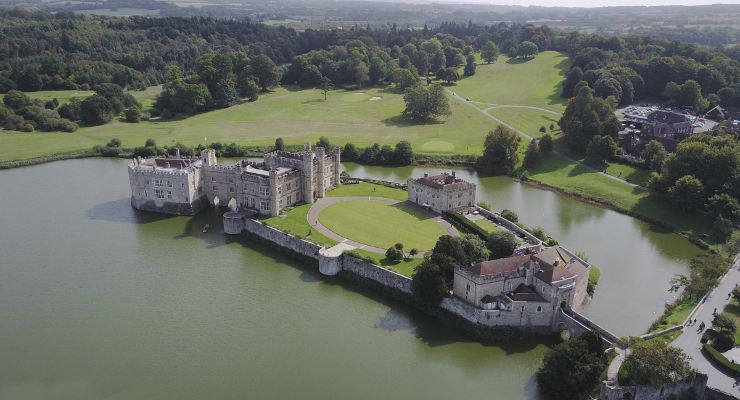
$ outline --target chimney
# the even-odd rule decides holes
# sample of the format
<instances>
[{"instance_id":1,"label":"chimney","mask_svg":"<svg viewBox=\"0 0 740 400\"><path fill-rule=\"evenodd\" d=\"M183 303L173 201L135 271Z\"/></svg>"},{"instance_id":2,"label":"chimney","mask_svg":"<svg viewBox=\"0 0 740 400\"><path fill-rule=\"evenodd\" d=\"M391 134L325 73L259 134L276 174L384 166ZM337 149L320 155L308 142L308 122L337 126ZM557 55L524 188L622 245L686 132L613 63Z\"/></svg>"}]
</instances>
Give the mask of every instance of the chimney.
<instances>
[{"instance_id":1,"label":"chimney","mask_svg":"<svg viewBox=\"0 0 740 400\"><path fill-rule=\"evenodd\" d=\"M424 178L427 178L428 177L428 173L424 173Z\"/></svg>"}]
</instances>

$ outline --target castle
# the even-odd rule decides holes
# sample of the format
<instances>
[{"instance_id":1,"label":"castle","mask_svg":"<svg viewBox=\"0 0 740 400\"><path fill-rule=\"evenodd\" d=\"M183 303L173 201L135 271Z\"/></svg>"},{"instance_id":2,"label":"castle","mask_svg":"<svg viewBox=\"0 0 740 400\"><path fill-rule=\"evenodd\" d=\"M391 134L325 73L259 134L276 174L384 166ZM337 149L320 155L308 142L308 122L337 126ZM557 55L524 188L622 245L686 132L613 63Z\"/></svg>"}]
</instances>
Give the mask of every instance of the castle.
<instances>
[{"instance_id":1,"label":"castle","mask_svg":"<svg viewBox=\"0 0 740 400\"><path fill-rule=\"evenodd\" d=\"M480 262L469 267L457 267L454 273L453 292L454 296L475 307L484 318L477 322L491 326L508 326L539 327L545 329L555 328L559 320L560 309L579 309L587 297L587 285L590 265L560 245L546 248L534 254L516 255L506 258Z\"/></svg>"},{"instance_id":2,"label":"castle","mask_svg":"<svg viewBox=\"0 0 740 400\"><path fill-rule=\"evenodd\" d=\"M194 215L209 205L227 205L233 209L250 210L260 214L276 216L285 208L301 203L313 203L315 199L324 197L326 191L340 184L340 149L335 147L328 155L322 146L312 150L310 144L305 144L302 152L275 151L265 154L262 162L242 160L233 165L218 165L214 149L204 149L199 157L181 157L179 153L172 157L135 158L128 165L132 207L142 210L180 215Z\"/></svg>"},{"instance_id":3,"label":"castle","mask_svg":"<svg viewBox=\"0 0 740 400\"><path fill-rule=\"evenodd\" d=\"M408 200L414 203L428 208L438 213L442 213L446 211L475 206L476 189L476 185L456 177L454 170L451 174L445 173L431 176L427 174L420 178L408 180Z\"/></svg>"}]
</instances>

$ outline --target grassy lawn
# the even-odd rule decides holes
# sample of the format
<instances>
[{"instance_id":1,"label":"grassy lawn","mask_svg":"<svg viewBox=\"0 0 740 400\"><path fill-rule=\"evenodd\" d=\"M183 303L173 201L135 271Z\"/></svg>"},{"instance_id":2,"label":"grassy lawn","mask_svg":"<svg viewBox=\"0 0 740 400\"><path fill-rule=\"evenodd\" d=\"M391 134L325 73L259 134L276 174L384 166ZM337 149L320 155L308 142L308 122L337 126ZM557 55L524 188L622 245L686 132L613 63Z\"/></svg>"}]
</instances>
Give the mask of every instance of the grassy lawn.
<instances>
[{"instance_id":1,"label":"grassy lawn","mask_svg":"<svg viewBox=\"0 0 740 400\"><path fill-rule=\"evenodd\" d=\"M564 189L569 192L593 198L613 205L618 208L666 222L676 227L679 231L700 232L707 232L710 227L710 221L697 214L687 214L668 205L664 200L651 196L645 191L638 188L634 188L591 171L582 166L571 163L559 156L551 154L543 157L537 165L529 169L531 179L556 187Z\"/></svg>"},{"instance_id":2,"label":"grassy lawn","mask_svg":"<svg viewBox=\"0 0 740 400\"><path fill-rule=\"evenodd\" d=\"M650 331L653 332L665 329L673 326L680 325L683 323L694 308L699 302L693 300L682 303L675 307L669 315L665 318L665 322L660 324Z\"/></svg>"},{"instance_id":3,"label":"grassy lawn","mask_svg":"<svg viewBox=\"0 0 740 400\"><path fill-rule=\"evenodd\" d=\"M737 300L733 300L724 308L723 314L730 318L734 320L737 326L740 326L740 305ZM735 341L736 345L740 344L740 328L735 333Z\"/></svg>"},{"instance_id":4,"label":"grassy lawn","mask_svg":"<svg viewBox=\"0 0 740 400\"><path fill-rule=\"evenodd\" d=\"M389 263L383 255L359 249L353 251L355 251L364 256L369 257L375 260L376 264L386 267L390 270L408 277L412 276L414 272L414 268L424 261L422 258L414 258L408 261L404 260L397 263Z\"/></svg>"},{"instance_id":5,"label":"grassy lawn","mask_svg":"<svg viewBox=\"0 0 740 400\"><path fill-rule=\"evenodd\" d=\"M472 221L477 225L489 233L500 231L500 228L496 225L487 219L483 218Z\"/></svg>"},{"instance_id":6,"label":"grassy lawn","mask_svg":"<svg viewBox=\"0 0 740 400\"><path fill-rule=\"evenodd\" d=\"M554 114L540 110L517 107L498 107L486 111L487 113L505 122L515 128L533 137L540 137L544 134L539 131L541 126L545 126L548 132L550 125L556 126L551 134L556 135L560 133L560 129L557 124L560 118L560 114Z\"/></svg>"},{"instance_id":7,"label":"grassy lawn","mask_svg":"<svg viewBox=\"0 0 740 400\"><path fill-rule=\"evenodd\" d=\"M73 133L13 133L3 132L0 136L0 162L30 158L42 155L88 149L96 144L104 144L114 137L122 139L124 147L142 146L147 138L154 138L161 145L171 145L178 142L188 145L196 145L205 141L257 145L271 145L277 137L283 137L288 144L300 144L306 141L314 142L321 136L327 136L333 143L340 144L350 141L360 146L368 146L374 143L393 144L403 139L409 141L416 152L452 154L477 154L481 152L485 133L494 128L494 123L473 109L457 101L450 102L452 113L446 120L435 123L418 124L407 121L400 116L405 106L401 94L394 89L372 88L350 91L338 89L330 92L325 102L319 89L297 90L293 88L278 88L274 92L261 96L259 100L182 119L145 121L135 124L116 121L101 126L83 127ZM158 89L153 88L135 95L146 108L151 106L153 96ZM60 140L49 140L52 135L60 136Z\"/></svg>"},{"instance_id":8,"label":"grassy lawn","mask_svg":"<svg viewBox=\"0 0 740 400\"><path fill-rule=\"evenodd\" d=\"M415 248L422 252L433 248L438 238L447 233L435 220L400 203L395 204L374 200L358 200L339 203L329 206L319 214L319 219L322 224L337 234L355 241L381 248L387 248L399 242L404 244L405 251Z\"/></svg>"},{"instance_id":9,"label":"grassy lawn","mask_svg":"<svg viewBox=\"0 0 740 400\"><path fill-rule=\"evenodd\" d=\"M268 218L262 221L268 225L311 241L315 243L330 246L334 246L336 242L310 227L307 217L308 212L312 205L306 204L294 208L282 216Z\"/></svg>"},{"instance_id":10,"label":"grassy lawn","mask_svg":"<svg viewBox=\"0 0 740 400\"><path fill-rule=\"evenodd\" d=\"M365 182L361 182L358 184L352 184L342 185L326 193L328 197L364 197L368 196L381 197L404 201L408 199L408 192L404 190Z\"/></svg>"},{"instance_id":11,"label":"grassy lawn","mask_svg":"<svg viewBox=\"0 0 740 400\"><path fill-rule=\"evenodd\" d=\"M502 56L494 63L490 64L480 63L477 67L475 75L460 81L450 89L476 102L505 105L529 105L540 106L560 112L564 109L567 100L560 97L565 72L569 69L570 63L566 55L552 51L547 51L539 54L533 59L522 62ZM486 105L475 103L482 108L487 108Z\"/></svg>"}]
</instances>

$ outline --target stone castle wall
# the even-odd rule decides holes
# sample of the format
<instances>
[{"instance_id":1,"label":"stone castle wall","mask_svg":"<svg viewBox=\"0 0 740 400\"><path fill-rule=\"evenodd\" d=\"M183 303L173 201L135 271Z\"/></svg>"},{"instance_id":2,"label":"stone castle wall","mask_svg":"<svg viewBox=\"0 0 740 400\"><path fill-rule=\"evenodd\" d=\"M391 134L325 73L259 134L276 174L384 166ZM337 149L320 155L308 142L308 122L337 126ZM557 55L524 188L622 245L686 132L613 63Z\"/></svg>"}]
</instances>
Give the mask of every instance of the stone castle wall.
<instances>
[{"instance_id":1,"label":"stone castle wall","mask_svg":"<svg viewBox=\"0 0 740 400\"><path fill-rule=\"evenodd\" d=\"M606 382L602 382L600 393L599 400L622 400L626 399L637 400L662 400L670 398L690 398L700 400L708 399L705 392L707 380L707 376L699 374L696 378L675 383L660 385L620 386L616 385L611 385Z\"/></svg>"},{"instance_id":2,"label":"stone castle wall","mask_svg":"<svg viewBox=\"0 0 740 400\"><path fill-rule=\"evenodd\" d=\"M553 330L554 311L551 304L547 303L536 303L514 302L511 311L501 310L485 310L479 309L456 297L452 296L443 299L440 305L441 308L451 313L459 316L472 323L483 326L495 328L502 328L506 327L517 328L530 331L537 333L551 333ZM541 311L537 311L538 306L542 307Z\"/></svg>"},{"instance_id":3,"label":"stone castle wall","mask_svg":"<svg viewBox=\"0 0 740 400\"><path fill-rule=\"evenodd\" d=\"M341 264L342 270L348 271L367 279L377 282L384 286L389 287L410 295L411 293L411 279L407 277L368 262L355 258L350 255L344 254L341 258Z\"/></svg>"}]
</instances>

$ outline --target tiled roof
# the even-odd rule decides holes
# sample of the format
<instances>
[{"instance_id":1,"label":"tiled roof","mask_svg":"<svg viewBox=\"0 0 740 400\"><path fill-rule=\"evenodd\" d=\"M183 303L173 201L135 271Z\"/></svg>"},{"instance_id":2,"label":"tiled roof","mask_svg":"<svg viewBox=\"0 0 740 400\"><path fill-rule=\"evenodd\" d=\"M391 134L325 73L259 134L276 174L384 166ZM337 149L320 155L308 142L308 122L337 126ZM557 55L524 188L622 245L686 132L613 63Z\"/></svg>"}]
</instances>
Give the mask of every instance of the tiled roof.
<instances>
[{"instance_id":1,"label":"tiled roof","mask_svg":"<svg viewBox=\"0 0 740 400\"><path fill-rule=\"evenodd\" d=\"M513 272L531 260L529 255L525 255L523 256L516 256L494 260L484 261L473 265L470 270L474 275L483 276L493 276Z\"/></svg>"},{"instance_id":2,"label":"tiled roof","mask_svg":"<svg viewBox=\"0 0 740 400\"><path fill-rule=\"evenodd\" d=\"M512 300L517 301L544 302L548 302L532 288L523 284L520 284L515 291L509 294L509 296Z\"/></svg>"},{"instance_id":3,"label":"tiled roof","mask_svg":"<svg viewBox=\"0 0 740 400\"><path fill-rule=\"evenodd\" d=\"M416 182L422 185L438 189L449 190L462 190L474 187L472 183L463 180L447 173L442 173L442 174L430 176L426 176L416 179Z\"/></svg>"}]
</instances>

